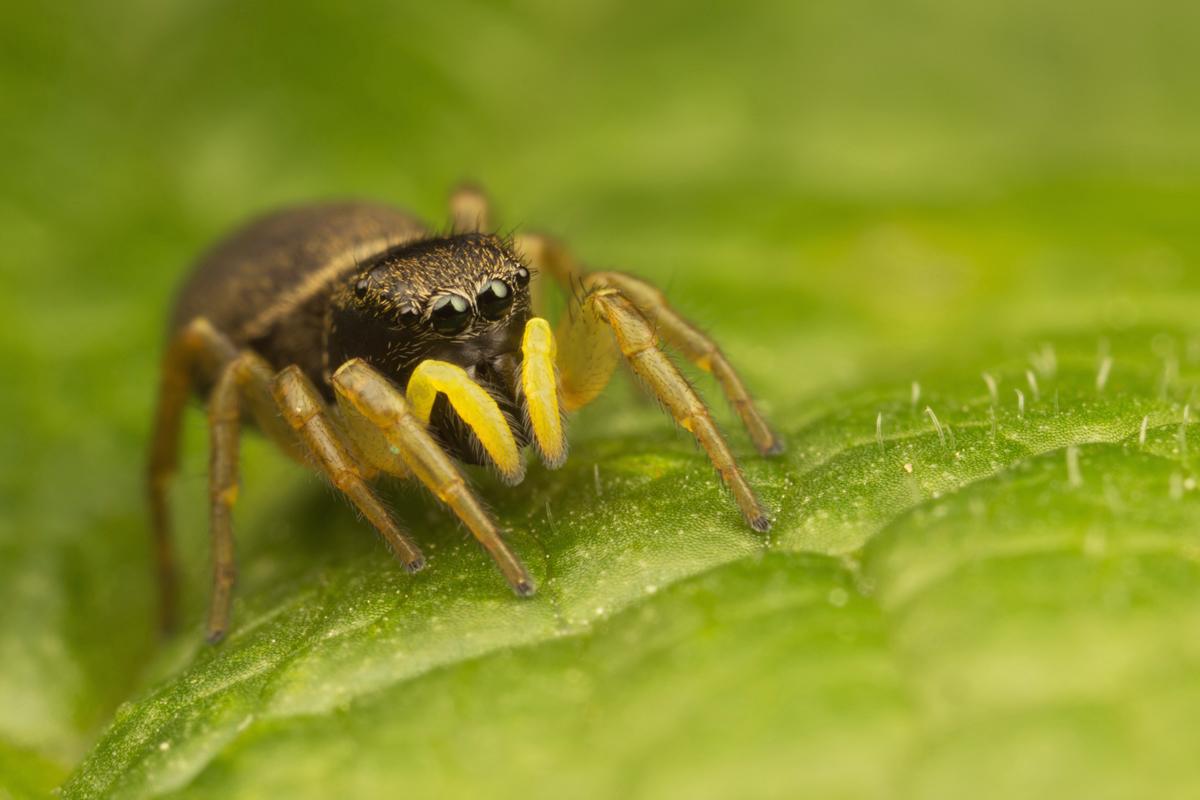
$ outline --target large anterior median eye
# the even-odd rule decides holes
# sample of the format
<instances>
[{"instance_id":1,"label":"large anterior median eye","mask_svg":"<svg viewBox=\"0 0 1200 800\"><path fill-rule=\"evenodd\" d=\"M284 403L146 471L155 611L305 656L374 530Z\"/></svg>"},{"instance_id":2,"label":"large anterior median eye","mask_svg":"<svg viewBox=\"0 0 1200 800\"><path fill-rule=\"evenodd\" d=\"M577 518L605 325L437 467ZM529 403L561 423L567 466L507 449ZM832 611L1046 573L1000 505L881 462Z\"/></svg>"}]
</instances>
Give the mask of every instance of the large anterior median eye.
<instances>
[{"instance_id":1,"label":"large anterior median eye","mask_svg":"<svg viewBox=\"0 0 1200 800\"><path fill-rule=\"evenodd\" d=\"M476 298L477 305L483 317L490 320L497 320L507 314L512 305L513 299L513 291L503 280L495 279L485 285Z\"/></svg>"},{"instance_id":2,"label":"large anterior median eye","mask_svg":"<svg viewBox=\"0 0 1200 800\"><path fill-rule=\"evenodd\" d=\"M447 295L438 299L432 307L430 317L433 328L439 334L450 336L460 333L468 327L471 319L471 313L468 301L463 297L456 295Z\"/></svg>"}]
</instances>

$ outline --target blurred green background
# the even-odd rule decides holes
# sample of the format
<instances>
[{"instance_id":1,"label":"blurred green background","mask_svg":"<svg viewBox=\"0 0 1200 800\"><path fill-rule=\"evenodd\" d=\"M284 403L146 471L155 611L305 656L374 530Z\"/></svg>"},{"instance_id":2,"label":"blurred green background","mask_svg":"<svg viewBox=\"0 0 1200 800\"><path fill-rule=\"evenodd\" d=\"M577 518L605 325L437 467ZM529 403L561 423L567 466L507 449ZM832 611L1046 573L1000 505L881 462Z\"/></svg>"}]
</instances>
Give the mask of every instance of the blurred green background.
<instances>
[{"instance_id":1,"label":"blurred green background","mask_svg":"<svg viewBox=\"0 0 1200 800\"><path fill-rule=\"evenodd\" d=\"M1108 346L1129 365L1128 397L1158 401L1163 423L1192 399L1178 374L1154 383L1168 352L1194 365L1200 176L1200 4L1176 1L678 3L554 2L467 3L132 2L10 3L0 8L0 588L0 796L41 797L79 765L124 702L214 655L196 650L209 566L203 518L204 423L193 415L177 499L192 627L171 644L157 642L141 475L167 306L190 261L219 235L257 212L321 197L374 197L413 209L440 225L448 190L465 178L487 187L506 229L549 231L568 241L588 264L625 269L654 279L719 339L794 445L783 467L750 458L746 437L731 435L781 514L780 541L804 537L802 460L854 409L869 444L878 403L937 443L909 388L926 374L962 381L962 409L986 393L979 370L1011 371L1005 405L1042 342L1061 343L1064 376L1073 351L1078 374L1062 390L1081 398ZM243 620L319 583L390 574L384 550L319 483L250 442L238 526ZM785 769L773 777L770 744L793 740L787 723L761 734L764 762L729 766L759 796L962 796L987 737L916 780L923 730L938 717L904 679L878 705L900 711L880 728L824 728L819 715L801 725L814 742L833 735L843 746L814 784ZM563 785L599 795L668 794L663 780L694 795L734 796L733 782L681 781L703 764L678 760L679 775L653 766L664 735L633 761L598 746L557 757L535 743L499 767L511 780L468 774L449 757L425 764L415 787L432 795L495 785L504 795L556 764ZM624 385L575 422L578 480L616 470L636 442L672 453L682 482L699 457ZM261 751L202 774L215 796L260 792L291 765L323 758L305 733L278 726L252 734ZM1045 731L1068 723L1057 717L1031 734L1017 791L1070 792L1074 780L1122 750L1087 750L1065 774ZM588 503L536 468L523 488L504 490L479 474L485 497L518 527L554 497L583 514ZM441 744L500 748L521 726L485 735L450 689L426 686L428 726L454 729ZM857 574L840 561L881 528L791 546L819 560L793 566L817 583ZM1187 625L1152 615L1164 640L1180 639L1179 672L1195 683L1196 589L1189 577L1178 591ZM869 593L852 593L851 610L861 604L886 671L913 667ZM396 502L429 519L424 541L460 541L452 522L414 494ZM375 736L361 709L337 706L334 748ZM878 699L849 678L807 697L804 708L844 698L857 709ZM185 770L122 783L131 797L187 788L195 773ZM605 715L643 700L619 694L544 715ZM1119 796L1152 770L1142 763L1093 788ZM769 658L740 675L752 685L812 675L773 671ZM566 540L618 542L619 516L607 528L567 530ZM1164 785L1187 797L1195 775L1170 760ZM1111 412L1125 438L1144 412L1133 400ZM1182 721L1154 729L1184 750L1197 731ZM1067 443L1054 428L1042 448L1007 454L995 468ZM565 674L592 658L583 651L538 668ZM535 695L511 666L488 691L510 680L516 698ZM717 723L691 732L713 748L724 741ZM1035 524L1045 509L1032 499L1013 524ZM470 586L492 584L469 548ZM867 489L833 513L878 501ZM702 707L713 685L676 700ZM610 766L623 781L583 779ZM681 569L679 580L733 558ZM1191 474L1185 451L1170 479ZM1110 724L1133 731L1146 715ZM1066 606L1091 602L1066 588ZM1106 437L1076 429L1079 443ZM615 723L605 743L628 734Z\"/></svg>"}]
</instances>

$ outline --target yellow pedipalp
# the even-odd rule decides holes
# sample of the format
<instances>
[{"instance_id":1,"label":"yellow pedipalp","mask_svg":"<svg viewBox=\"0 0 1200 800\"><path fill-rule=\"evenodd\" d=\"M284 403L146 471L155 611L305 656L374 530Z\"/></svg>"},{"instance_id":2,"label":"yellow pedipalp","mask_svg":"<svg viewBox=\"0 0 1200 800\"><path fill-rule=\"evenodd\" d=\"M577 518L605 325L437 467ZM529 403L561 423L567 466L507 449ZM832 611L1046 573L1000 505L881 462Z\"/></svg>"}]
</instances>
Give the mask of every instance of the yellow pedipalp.
<instances>
[{"instance_id":1,"label":"yellow pedipalp","mask_svg":"<svg viewBox=\"0 0 1200 800\"><path fill-rule=\"evenodd\" d=\"M474 432L501 474L509 481L518 481L524 475L519 452L506 419L493 398L458 366L444 362L429 360L421 363L414 372L408 384L406 393L413 412L424 422L428 423L437 393L444 393L458 415Z\"/></svg>"},{"instance_id":2,"label":"yellow pedipalp","mask_svg":"<svg viewBox=\"0 0 1200 800\"><path fill-rule=\"evenodd\" d=\"M534 436L545 463L552 468L560 467L567 455L566 441L563 434L561 414L559 406L559 386L555 370L557 346L549 324L543 319L535 317L529 320L525 328L522 345L522 372L521 379L530 421Z\"/></svg>"}]
</instances>

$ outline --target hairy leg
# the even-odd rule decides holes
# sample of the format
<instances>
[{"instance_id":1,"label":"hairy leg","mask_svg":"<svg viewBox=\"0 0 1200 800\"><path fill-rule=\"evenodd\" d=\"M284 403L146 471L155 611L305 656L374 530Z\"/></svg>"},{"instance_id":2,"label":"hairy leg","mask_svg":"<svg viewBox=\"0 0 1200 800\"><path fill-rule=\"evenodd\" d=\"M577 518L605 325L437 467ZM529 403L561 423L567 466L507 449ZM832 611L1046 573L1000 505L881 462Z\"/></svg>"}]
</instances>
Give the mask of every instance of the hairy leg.
<instances>
[{"instance_id":1,"label":"hairy leg","mask_svg":"<svg viewBox=\"0 0 1200 800\"><path fill-rule=\"evenodd\" d=\"M152 531L160 597L160 628L164 633L172 631L177 623L177 568L167 496L178 467L179 444L183 415L198 373L213 374L237 355L236 347L204 318L197 318L182 329L170 343L162 363L160 391L147 474L147 492L151 513Z\"/></svg>"},{"instance_id":2,"label":"hairy leg","mask_svg":"<svg viewBox=\"0 0 1200 800\"><path fill-rule=\"evenodd\" d=\"M210 522L214 567L213 587L208 622L208 643L215 643L223 637L228 629L232 591L235 579L231 510L239 492L238 469L241 407L238 375L247 361L240 355L222 369L210 396L208 410L210 441L209 483L210 487Z\"/></svg>"},{"instance_id":3,"label":"hairy leg","mask_svg":"<svg viewBox=\"0 0 1200 800\"><path fill-rule=\"evenodd\" d=\"M491 228L491 216L489 202L484 192L475 186L462 185L452 193L449 204L452 229L454 233L489 232Z\"/></svg>"},{"instance_id":4,"label":"hairy leg","mask_svg":"<svg viewBox=\"0 0 1200 800\"><path fill-rule=\"evenodd\" d=\"M681 425L691 433L706 451L722 478L730 488L748 524L757 531L769 531L770 521L712 420L705 405L679 370L658 345L658 334L639 308L617 288L604 287L589 292L573 318L567 319L559 344L559 363L568 407L576 407L589 401L597 395L609 378L619 353Z\"/></svg>"},{"instance_id":5,"label":"hairy leg","mask_svg":"<svg viewBox=\"0 0 1200 800\"><path fill-rule=\"evenodd\" d=\"M312 457L314 466L329 478L335 487L347 495L355 505L381 533L409 572L416 572L426 564L419 549L396 523L368 485L353 453L331 424L328 410L316 389L298 367L290 366L276 375L271 386L275 400L282 415L303 441Z\"/></svg>"},{"instance_id":6,"label":"hairy leg","mask_svg":"<svg viewBox=\"0 0 1200 800\"><path fill-rule=\"evenodd\" d=\"M213 644L223 638L229 627L231 597L236 575L234 561L231 511L239 491L238 466L240 446L240 422L243 411L249 411L258 425L290 456L304 464L303 445L292 428L282 419L271 395L270 383L274 371L257 353L245 350L223 367L219 373L208 400L208 416L210 435L210 531L212 542L214 566L213 594L210 602L208 642Z\"/></svg>"},{"instance_id":7,"label":"hairy leg","mask_svg":"<svg viewBox=\"0 0 1200 800\"><path fill-rule=\"evenodd\" d=\"M583 283L589 290L607 286L618 288L653 324L668 346L674 347L693 364L713 374L746 427L757 449L764 455L773 455L783 452L785 445L783 439L772 429L757 409L740 377L726 359L714 340L686 319L670 306L664 294L656 287L641 279L620 272L596 272L586 276Z\"/></svg>"},{"instance_id":8,"label":"hairy leg","mask_svg":"<svg viewBox=\"0 0 1200 800\"><path fill-rule=\"evenodd\" d=\"M692 363L714 375L745 425L757 449L765 456L781 453L785 446L783 439L771 428L756 407L740 377L712 339L672 308L661 291L644 280L620 272L602 272L588 273L574 258L568 249L552 239L535 235L519 237L517 244L520 251L540 273L551 278L573 297L608 286L619 289L653 324L657 332L668 346L676 348Z\"/></svg>"},{"instance_id":9,"label":"hairy leg","mask_svg":"<svg viewBox=\"0 0 1200 800\"><path fill-rule=\"evenodd\" d=\"M385 378L360 359L354 359L339 367L332 380L344 418L365 421L382 433L393 452L401 458L422 483L451 508L493 558L516 594L524 596L534 594L534 582L517 557L503 540L495 525L474 496L449 457L428 434L425 425L399 391Z\"/></svg>"}]
</instances>

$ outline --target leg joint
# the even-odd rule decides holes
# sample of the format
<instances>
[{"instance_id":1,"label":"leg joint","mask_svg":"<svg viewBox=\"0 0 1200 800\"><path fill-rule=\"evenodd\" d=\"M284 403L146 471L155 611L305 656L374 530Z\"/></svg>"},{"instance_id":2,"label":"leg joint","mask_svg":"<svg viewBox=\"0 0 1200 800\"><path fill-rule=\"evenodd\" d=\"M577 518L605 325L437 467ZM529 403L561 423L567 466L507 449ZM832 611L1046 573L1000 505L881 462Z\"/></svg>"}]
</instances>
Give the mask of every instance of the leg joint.
<instances>
[{"instance_id":1,"label":"leg joint","mask_svg":"<svg viewBox=\"0 0 1200 800\"><path fill-rule=\"evenodd\" d=\"M455 498L461 497L465 494L469 494L462 478L456 474L451 480L437 487L435 493L439 500L449 503Z\"/></svg>"},{"instance_id":2,"label":"leg joint","mask_svg":"<svg viewBox=\"0 0 1200 800\"><path fill-rule=\"evenodd\" d=\"M239 489L236 483L232 485L222 486L214 486L210 491L210 498L213 503L223 506L227 508L231 508L237 500Z\"/></svg>"},{"instance_id":3,"label":"leg joint","mask_svg":"<svg viewBox=\"0 0 1200 800\"><path fill-rule=\"evenodd\" d=\"M343 468L335 473L331 469L330 477L335 487L345 493L349 494L352 489L363 484L363 480L359 474L353 470Z\"/></svg>"}]
</instances>

